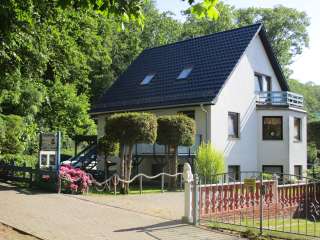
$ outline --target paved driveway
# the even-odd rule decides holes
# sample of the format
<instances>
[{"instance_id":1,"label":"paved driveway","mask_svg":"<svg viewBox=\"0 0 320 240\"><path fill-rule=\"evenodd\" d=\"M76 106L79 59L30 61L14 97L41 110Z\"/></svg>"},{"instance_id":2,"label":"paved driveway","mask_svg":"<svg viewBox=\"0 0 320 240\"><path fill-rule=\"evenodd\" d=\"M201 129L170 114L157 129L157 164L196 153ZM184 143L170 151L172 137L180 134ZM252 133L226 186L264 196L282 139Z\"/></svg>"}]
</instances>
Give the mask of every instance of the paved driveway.
<instances>
[{"instance_id":1,"label":"paved driveway","mask_svg":"<svg viewBox=\"0 0 320 240\"><path fill-rule=\"evenodd\" d=\"M141 240L148 239L162 239L171 240L181 239L185 240L198 239L202 240L221 239L227 240L232 239L237 239L237 237L222 234L191 226L192 225L181 224L179 220L173 220L174 211L169 215L157 214L157 210L149 214L150 206L148 210L142 210L137 203L133 204L135 199L123 200L127 197L119 196L115 198L122 199L105 202L103 197L98 200L94 200L94 197L84 197L53 194L31 193L20 191L8 185L0 184L0 222L2 222L35 235L41 238L51 240L80 240L84 239L97 240L137 239ZM171 194L167 194L167 208L174 208L181 203L172 202ZM146 198L145 203L153 200L152 195L145 195ZM157 194L154 203L159 197L165 198L166 194ZM131 207L125 203L132 203ZM176 195L176 199L182 196ZM120 204L122 201L124 205Z\"/></svg>"}]
</instances>

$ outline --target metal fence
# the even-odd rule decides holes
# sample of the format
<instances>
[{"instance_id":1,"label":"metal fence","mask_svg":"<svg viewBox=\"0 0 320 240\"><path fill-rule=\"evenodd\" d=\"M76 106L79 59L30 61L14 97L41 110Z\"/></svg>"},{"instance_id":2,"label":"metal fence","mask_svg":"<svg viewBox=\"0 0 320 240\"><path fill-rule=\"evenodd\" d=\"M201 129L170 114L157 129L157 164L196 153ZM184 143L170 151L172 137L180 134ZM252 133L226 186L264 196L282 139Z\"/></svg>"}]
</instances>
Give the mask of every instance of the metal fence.
<instances>
[{"instance_id":1,"label":"metal fence","mask_svg":"<svg viewBox=\"0 0 320 240\"><path fill-rule=\"evenodd\" d=\"M193 194L194 207L193 211L198 217L200 224L230 228L239 227L253 228L258 229L261 233L266 232L279 232L289 234L302 235L316 237L320 237L320 182L314 179L299 176L284 174L271 175L259 172L241 172L237 179L234 179L234 174L228 173L213 176L207 179L202 178L194 185L193 190L197 194Z\"/></svg>"}]
</instances>

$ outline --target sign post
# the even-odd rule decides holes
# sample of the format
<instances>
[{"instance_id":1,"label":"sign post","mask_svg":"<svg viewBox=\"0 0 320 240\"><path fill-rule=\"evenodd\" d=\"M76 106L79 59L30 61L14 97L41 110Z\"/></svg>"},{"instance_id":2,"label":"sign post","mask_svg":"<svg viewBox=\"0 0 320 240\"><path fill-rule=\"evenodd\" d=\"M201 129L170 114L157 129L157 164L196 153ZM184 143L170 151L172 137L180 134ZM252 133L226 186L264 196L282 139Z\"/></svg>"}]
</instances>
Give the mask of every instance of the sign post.
<instances>
[{"instance_id":1,"label":"sign post","mask_svg":"<svg viewBox=\"0 0 320 240\"><path fill-rule=\"evenodd\" d=\"M59 171L61 159L60 157L61 153L61 133L59 130L56 134L56 168L57 172Z\"/></svg>"}]
</instances>

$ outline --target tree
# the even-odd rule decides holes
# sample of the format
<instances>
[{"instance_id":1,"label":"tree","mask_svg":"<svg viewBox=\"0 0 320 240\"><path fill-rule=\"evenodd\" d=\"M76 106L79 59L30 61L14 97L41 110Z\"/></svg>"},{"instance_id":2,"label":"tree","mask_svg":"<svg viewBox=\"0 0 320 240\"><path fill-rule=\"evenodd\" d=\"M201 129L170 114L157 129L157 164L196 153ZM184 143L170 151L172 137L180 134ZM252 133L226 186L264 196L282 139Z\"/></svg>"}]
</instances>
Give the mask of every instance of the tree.
<instances>
[{"instance_id":1,"label":"tree","mask_svg":"<svg viewBox=\"0 0 320 240\"><path fill-rule=\"evenodd\" d=\"M169 173L173 175L177 173L178 155L178 146L190 146L194 144L195 138L195 121L187 116L180 114L176 115L172 115L162 116L158 117L158 127L157 140L156 140L158 144L165 145L167 149L173 149L174 156L169 161ZM169 188L174 191L176 187L176 182L177 178L174 177L169 179Z\"/></svg>"},{"instance_id":2,"label":"tree","mask_svg":"<svg viewBox=\"0 0 320 240\"><path fill-rule=\"evenodd\" d=\"M236 20L238 25L242 26L258 22L263 22L266 28L268 37L271 43L277 57L284 70L287 77L290 75L291 71L288 69L289 65L293 63L295 56L300 55L305 47L308 47L309 43L309 38L307 28L310 24L309 18L305 12L279 5L272 8L255 8L253 7L245 9L240 9L236 11L237 16Z\"/></svg>"},{"instance_id":3,"label":"tree","mask_svg":"<svg viewBox=\"0 0 320 240\"><path fill-rule=\"evenodd\" d=\"M224 173L225 169L225 161L223 153L214 148L214 146L210 143L202 143L199 147L196 154L196 159L195 164L197 173L202 177L203 177L207 180L215 180L211 178L215 175L218 175Z\"/></svg>"},{"instance_id":4,"label":"tree","mask_svg":"<svg viewBox=\"0 0 320 240\"><path fill-rule=\"evenodd\" d=\"M105 131L106 135L115 141L119 142L120 146L120 158L121 178L127 181L130 180L131 175L132 161L133 148L134 144L143 143L154 143L156 139L157 133L157 120L154 114L148 113L128 112L130 113L121 113L112 115L106 119ZM122 184L122 193L128 193L129 189L129 184Z\"/></svg>"}]
</instances>

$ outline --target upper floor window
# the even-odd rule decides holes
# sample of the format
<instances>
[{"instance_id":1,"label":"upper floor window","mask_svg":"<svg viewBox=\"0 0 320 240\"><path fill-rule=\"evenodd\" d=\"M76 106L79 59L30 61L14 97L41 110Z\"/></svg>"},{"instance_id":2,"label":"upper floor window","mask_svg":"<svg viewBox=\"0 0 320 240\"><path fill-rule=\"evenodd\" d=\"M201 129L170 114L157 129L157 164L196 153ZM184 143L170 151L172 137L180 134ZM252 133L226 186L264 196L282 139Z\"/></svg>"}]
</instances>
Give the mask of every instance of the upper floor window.
<instances>
[{"instance_id":1,"label":"upper floor window","mask_svg":"<svg viewBox=\"0 0 320 240\"><path fill-rule=\"evenodd\" d=\"M266 117L267 116L263 117L263 140L282 140L283 138L283 121L282 116L270 116Z\"/></svg>"},{"instance_id":2,"label":"upper floor window","mask_svg":"<svg viewBox=\"0 0 320 240\"><path fill-rule=\"evenodd\" d=\"M149 84L155 75L155 73L148 73L150 74L146 75L142 82L141 81L140 85L145 85Z\"/></svg>"},{"instance_id":3,"label":"upper floor window","mask_svg":"<svg viewBox=\"0 0 320 240\"><path fill-rule=\"evenodd\" d=\"M229 138L239 138L239 115L241 114L233 112L229 112L228 115L228 134Z\"/></svg>"},{"instance_id":4,"label":"upper floor window","mask_svg":"<svg viewBox=\"0 0 320 240\"><path fill-rule=\"evenodd\" d=\"M187 111L182 111L178 112L178 114L182 114L187 116L193 119L195 119L195 111L191 110Z\"/></svg>"},{"instance_id":5,"label":"upper floor window","mask_svg":"<svg viewBox=\"0 0 320 240\"><path fill-rule=\"evenodd\" d=\"M178 79L183 79L187 78L190 74L193 68L191 67L193 66L189 66L187 67L186 67L182 70L177 78Z\"/></svg>"},{"instance_id":6,"label":"upper floor window","mask_svg":"<svg viewBox=\"0 0 320 240\"><path fill-rule=\"evenodd\" d=\"M264 75L256 73L255 74L255 89L257 92L272 91L272 82L271 77Z\"/></svg>"},{"instance_id":7,"label":"upper floor window","mask_svg":"<svg viewBox=\"0 0 320 240\"><path fill-rule=\"evenodd\" d=\"M294 140L299 141L301 141L301 118L294 118Z\"/></svg>"}]
</instances>

